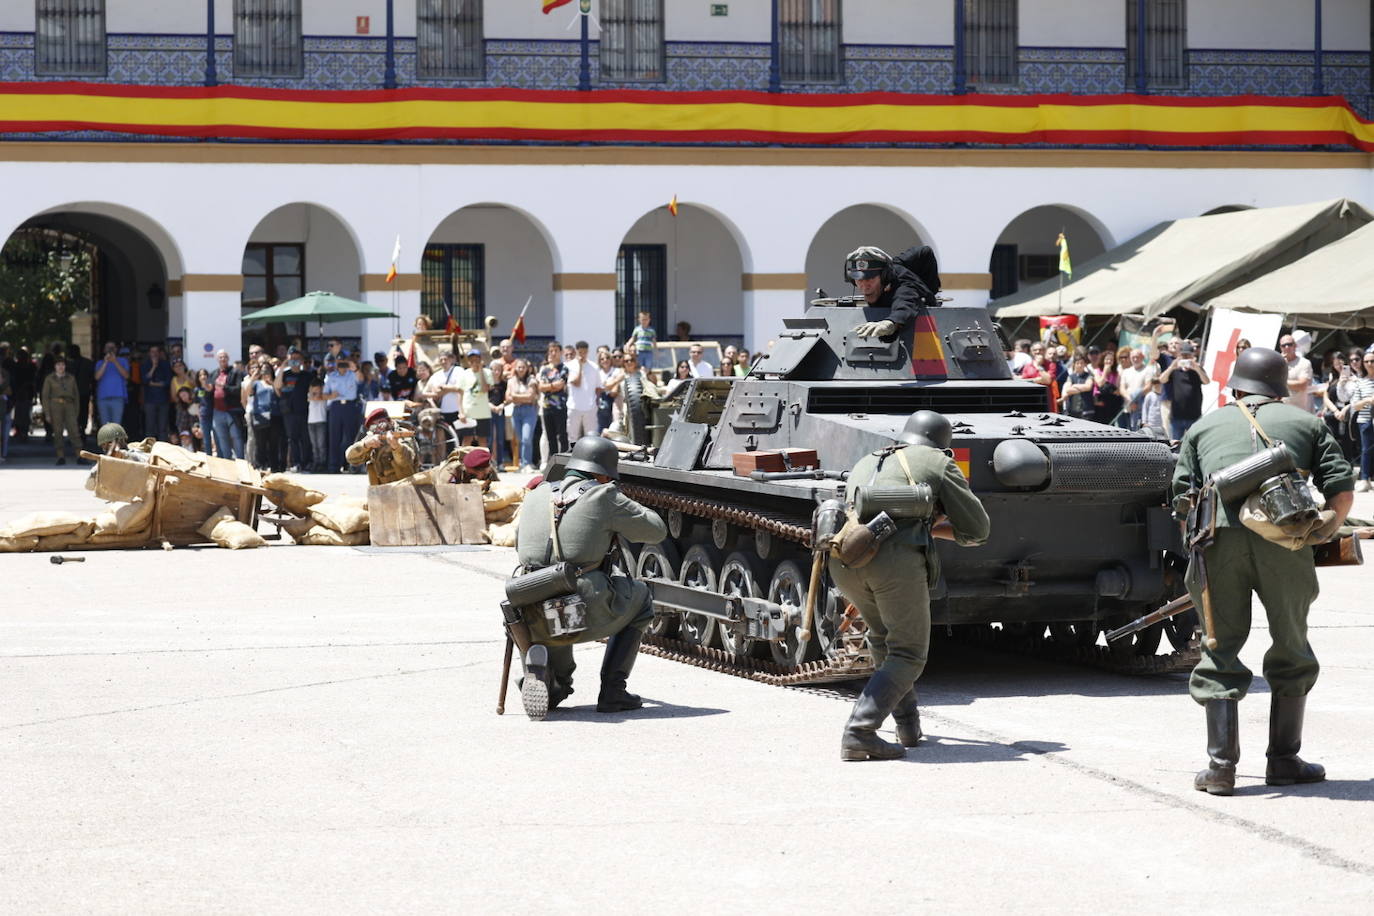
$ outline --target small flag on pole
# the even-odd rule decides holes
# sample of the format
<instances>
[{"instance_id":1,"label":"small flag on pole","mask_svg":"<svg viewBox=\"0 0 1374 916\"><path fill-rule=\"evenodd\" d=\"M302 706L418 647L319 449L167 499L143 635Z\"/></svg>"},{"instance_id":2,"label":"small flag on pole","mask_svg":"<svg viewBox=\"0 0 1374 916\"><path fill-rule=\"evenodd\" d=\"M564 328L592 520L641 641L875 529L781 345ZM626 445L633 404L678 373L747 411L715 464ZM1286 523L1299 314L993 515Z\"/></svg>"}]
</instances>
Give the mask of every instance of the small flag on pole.
<instances>
[{"instance_id":1,"label":"small flag on pole","mask_svg":"<svg viewBox=\"0 0 1374 916\"><path fill-rule=\"evenodd\" d=\"M671 215L675 217L678 215L678 203L676 194L674 194L667 206Z\"/></svg>"},{"instance_id":2,"label":"small flag on pole","mask_svg":"<svg viewBox=\"0 0 1374 916\"><path fill-rule=\"evenodd\" d=\"M571 2L571 0L543 0L542 5L542 11L545 15L557 8L567 4Z\"/></svg>"},{"instance_id":3,"label":"small flag on pole","mask_svg":"<svg viewBox=\"0 0 1374 916\"><path fill-rule=\"evenodd\" d=\"M527 299L512 329L511 336L517 343L524 343L526 339L526 332L524 322L525 314L532 300L532 294Z\"/></svg>"},{"instance_id":4,"label":"small flag on pole","mask_svg":"<svg viewBox=\"0 0 1374 916\"><path fill-rule=\"evenodd\" d=\"M389 284L393 282L398 272L398 265L400 254L400 238L397 234L395 241L390 266L385 278L385 282Z\"/></svg>"},{"instance_id":5,"label":"small flag on pole","mask_svg":"<svg viewBox=\"0 0 1374 916\"><path fill-rule=\"evenodd\" d=\"M453 313L446 299L441 300L447 316L445 326L445 332L449 334L461 334L462 330Z\"/></svg>"},{"instance_id":6,"label":"small flag on pole","mask_svg":"<svg viewBox=\"0 0 1374 916\"><path fill-rule=\"evenodd\" d=\"M1058 235L1056 244L1059 249L1059 271L1067 276L1072 277L1072 268L1070 258L1068 242L1063 232Z\"/></svg>"}]
</instances>

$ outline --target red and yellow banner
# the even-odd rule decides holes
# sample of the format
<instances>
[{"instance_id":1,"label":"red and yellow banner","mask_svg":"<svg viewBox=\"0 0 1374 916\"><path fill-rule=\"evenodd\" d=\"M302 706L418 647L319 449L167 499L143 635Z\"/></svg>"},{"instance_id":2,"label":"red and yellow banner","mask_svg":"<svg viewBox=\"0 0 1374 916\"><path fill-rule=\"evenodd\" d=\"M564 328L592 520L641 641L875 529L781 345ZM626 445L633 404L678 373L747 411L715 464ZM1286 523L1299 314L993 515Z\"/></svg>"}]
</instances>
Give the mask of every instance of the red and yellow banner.
<instances>
[{"instance_id":1,"label":"red and yellow banner","mask_svg":"<svg viewBox=\"0 0 1374 916\"><path fill-rule=\"evenodd\" d=\"M331 140L447 139L632 143L764 143L768 144L929 143L1132 145L1205 147L1338 145L1374 151L1374 124L1357 116L1340 97L985 96L943 96L882 93L813 95L740 92L599 91L417 88L357 91L299 91L238 87L155 87L66 82L0 83L0 133L86 131L212 139Z\"/></svg>"},{"instance_id":2,"label":"red and yellow banner","mask_svg":"<svg viewBox=\"0 0 1374 916\"><path fill-rule=\"evenodd\" d=\"M935 320L930 315L918 315L913 322L912 370L913 376L931 378L947 378L946 361Z\"/></svg>"},{"instance_id":3,"label":"red and yellow banner","mask_svg":"<svg viewBox=\"0 0 1374 916\"><path fill-rule=\"evenodd\" d=\"M971 479L970 463L971 459L971 449L967 448L952 448L953 459L966 480Z\"/></svg>"}]
</instances>

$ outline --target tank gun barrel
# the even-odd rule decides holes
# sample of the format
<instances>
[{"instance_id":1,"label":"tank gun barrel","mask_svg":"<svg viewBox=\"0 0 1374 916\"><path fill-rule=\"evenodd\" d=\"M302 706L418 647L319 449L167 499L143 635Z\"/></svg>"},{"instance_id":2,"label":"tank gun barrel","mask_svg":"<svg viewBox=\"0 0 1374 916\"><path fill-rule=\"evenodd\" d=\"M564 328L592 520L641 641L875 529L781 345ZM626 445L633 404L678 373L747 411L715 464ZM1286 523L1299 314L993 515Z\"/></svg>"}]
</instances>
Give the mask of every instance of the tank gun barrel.
<instances>
[{"instance_id":1,"label":"tank gun barrel","mask_svg":"<svg viewBox=\"0 0 1374 916\"><path fill-rule=\"evenodd\" d=\"M749 474L750 479L758 481L768 481L810 479L823 480L821 479L846 480L848 475L848 471L816 469L771 472L765 471L754 471Z\"/></svg>"}]
</instances>

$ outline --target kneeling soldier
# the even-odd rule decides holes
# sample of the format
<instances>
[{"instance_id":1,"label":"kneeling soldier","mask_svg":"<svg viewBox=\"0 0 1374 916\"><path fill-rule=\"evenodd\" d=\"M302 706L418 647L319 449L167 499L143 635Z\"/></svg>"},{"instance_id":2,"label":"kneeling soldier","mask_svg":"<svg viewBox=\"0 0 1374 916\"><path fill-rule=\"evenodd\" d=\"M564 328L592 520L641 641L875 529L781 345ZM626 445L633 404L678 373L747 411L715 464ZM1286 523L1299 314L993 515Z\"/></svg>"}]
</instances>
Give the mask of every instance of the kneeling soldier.
<instances>
[{"instance_id":1,"label":"kneeling soldier","mask_svg":"<svg viewBox=\"0 0 1374 916\"><path fill-rule=\"evenodd\" d=\"M613 442L599 436L583 436L574 444L562 480L541 485L526 497L519 518L516 542L518 556L526 575L561 562L577 566L576 595L586 607L582 628L557 629L535 606L525 614L533 644L526 654L526 675L522 682L522 701L530 719L541 719L572 692L573 645L610 636L601 669L601 684L596 711L606 713L638 709L643 701L625 689L645 629L653 617L650 585L624 576L613 576L604 570L615 534L635 543L657 543L667 536L666 525L656 513L625 496L613 482L618 478L618 452Z\"/></svg>"},{"instance_id":2,"label":"kneeling soldier","mask_svg":"<svg viewBox=\"0 0 1374 916\"><path fill-rule=\"evenodd\" d=\"M859 610L868 629L868 642L877 668L856 702L841 741L842 760L892 759L904 756L906 747L915 746L922 736L914 684L926 665L930 636L929 588L939 579L939 566L932 536L952 539L962 546L979 546L987 540L990 528L988 516L947 450L953 438L949 420L931 410L915 411L900 434L901 443L861 458L847 477L851 489L928 485L936 509L948 517L949 525L939 524L932 530L931 519L898 519L895 532L882 541L872 559L855 569L847 566L832 552L829 567L832 579L843 595ZM900 745L884 741L875 733L890 714L895 718Z\"/></svg>"}]
</instances>

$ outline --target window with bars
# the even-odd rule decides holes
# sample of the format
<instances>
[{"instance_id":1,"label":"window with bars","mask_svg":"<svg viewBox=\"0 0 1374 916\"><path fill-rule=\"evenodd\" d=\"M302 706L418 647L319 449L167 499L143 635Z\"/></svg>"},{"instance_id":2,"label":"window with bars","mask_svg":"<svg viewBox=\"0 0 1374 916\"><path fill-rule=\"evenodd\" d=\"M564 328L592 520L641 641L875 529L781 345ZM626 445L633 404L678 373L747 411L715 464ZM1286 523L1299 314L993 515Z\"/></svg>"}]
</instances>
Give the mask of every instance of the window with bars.
<instances>
[{"instance_id":1,"label":"window with bars","mask_svg":"<svg viewBox=\"0 0 1374 916\"><path fill-rule=\"evenodd\" d=\"M1018 0L962 0L965 4L964 27L964 56L967 84L975 86L1011 86L1017 83Z\"/></svg>"},{"instance_id":2,"label":"window with bars","mask_svg":"<svg viewBox=\"0 0 1374 916\"><path fill-rule=\"evenodd\" d=\"M1145 53L1144 70L1147 88L1172 89L1187 88L1186 57L1186 0L1147 0L1144 4L1145 18ZM1126 37L1127 91L1133 91L1137 85L1139 8L1138 0L1126 0L1127 33Z\"/></svg>"},{"instance_id":3,"label":"window with bars","mask_svg":"<svg viewBox=\"0 0 1374 916\"><path fill-rule=\"evenodd\" d=\"M665 61L663 15L663 0L603 0L600 7L601 31L599 46L599 65L602 79L615 81L662 81L665 77Z\"/></svg>"},{"instance_id":4,"label":"window with bars","mask_svg":"<svg viewBox=\"0 0 1374 916\"><path fill-rule=\"evenodd\" d=\"M652 317L651 324L662 336L666 321L667 284L666 267L666 245L624 245L619 250L616 263L616 341L624 341L638 324L638 311L648 311Z\"/></svg>"},{"instance_id":5,"label":"window with bars","mask_svg":"<svg viewBox=\"0 0 1374 916\"><path fill-rule=\"evenodd\" d=\"M432 244L425 247L422 263L421 312L429 318L433 328L444 328L449 310L463 329L480 329L485 312L484 244Z\"/></svg>"},{"instance_id":6,"label":"window with bars","mask_svg":"<svg viewBox=\"0 0 1374 916\"><path fill-rule=\"evenodd\" d=\"M417 76L422 79L482 79L485 75L485 50L482 5L481 0L419 0L417 7Z\"/></svg>"},{"instance_id":7,"label":"window with bars","mask_svg":"<svg viewBox=\"0 0 1374 916\"><path fill-rule=\"evenodd\" d=\"M301 10L301 0L234 0L234 76L239 77L298 77L303 75L303 48Z\"/></svg>"},{"instance_id":8,"label":"window with bars","mask_svg":"<svg viewBox=\"0 0 1374 916\"><path fill-rule=\"evenodd\" d=\"M35 55L35 74L47 76L105 76L107 71L105 0L36 0Z\"/></svg>"},{"instance_id":9,"label":"window with bars","mask_svg":"<svg viewBox=\"0 0 1374 916\"><path fill-rule=\"evenodd\" d=\"M842 74L841 45L841 0L777 0L779 73L783 82L814 83L839 82Z\"/></svg>"}]
</instances>

